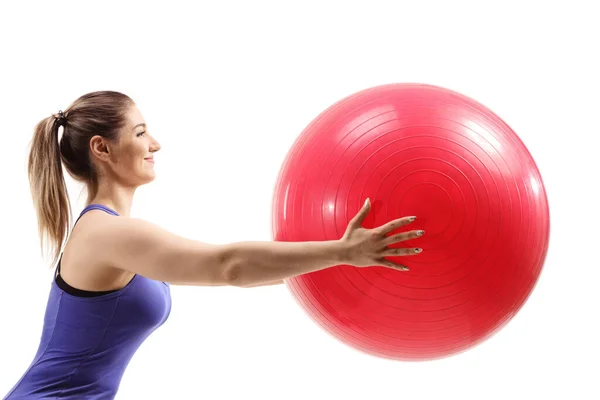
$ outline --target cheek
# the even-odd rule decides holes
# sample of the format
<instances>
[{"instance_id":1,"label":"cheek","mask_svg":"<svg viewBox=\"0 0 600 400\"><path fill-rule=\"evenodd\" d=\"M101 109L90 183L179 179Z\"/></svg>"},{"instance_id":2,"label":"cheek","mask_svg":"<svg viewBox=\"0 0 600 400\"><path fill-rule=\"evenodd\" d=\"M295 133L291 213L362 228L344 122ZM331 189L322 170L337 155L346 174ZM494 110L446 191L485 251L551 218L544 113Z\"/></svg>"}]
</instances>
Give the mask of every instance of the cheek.
<instances>
[{"instance_id":1,"label":"cheek","mask_svg":"<svg viewBox=\"0 0 600 400\"><path fill-rule=\"evenodd\" d=\"M115 154L115 160L117 164L118 168L124 172L130 171L133 169L139 169L139 166L143 160L143 155L141 155L139 150L134 146L123 146L117 154Z\"/></svg>"},{"instance_id":2,"label":"cheek","mask_svg":"<svg viewBox=\"0 0 600 400\"><path fill-rule=\"evenodd\" d=\"M128 162L133 162L133 163L137 162L145 157L146 152L145 148L144 148L138 144L132 143L131 145L124 149L124 156L128 157Z\"/></svg>"}]
</instances>

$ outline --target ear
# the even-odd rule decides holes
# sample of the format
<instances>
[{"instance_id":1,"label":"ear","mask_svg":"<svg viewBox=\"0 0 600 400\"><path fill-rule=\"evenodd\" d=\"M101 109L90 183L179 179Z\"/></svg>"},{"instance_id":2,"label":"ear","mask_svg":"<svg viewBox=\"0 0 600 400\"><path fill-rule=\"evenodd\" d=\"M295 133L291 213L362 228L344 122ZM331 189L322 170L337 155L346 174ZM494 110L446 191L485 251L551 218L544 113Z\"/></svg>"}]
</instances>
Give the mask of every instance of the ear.
<instances>
[{"instance_id":1,"label":"ear","mask_svg":"<svg viewBox=\"0 0 600 400\"><path fill-rule=\"evenodd\" d=\"M99 159L99 160L108 161L110 154L110 149L107 140L100 136L96 135L97 136L92 137L90 141L90 147L91 157Z\"/></svg>"}]
</instances>

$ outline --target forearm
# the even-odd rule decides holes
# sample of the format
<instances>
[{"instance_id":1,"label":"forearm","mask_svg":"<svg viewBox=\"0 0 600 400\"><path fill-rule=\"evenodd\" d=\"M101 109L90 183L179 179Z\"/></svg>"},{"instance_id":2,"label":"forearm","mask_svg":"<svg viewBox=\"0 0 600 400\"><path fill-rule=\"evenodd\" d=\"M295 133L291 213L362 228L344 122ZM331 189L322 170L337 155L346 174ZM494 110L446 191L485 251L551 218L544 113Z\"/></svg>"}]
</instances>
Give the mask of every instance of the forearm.
<instances>
[{"instance_id":1,"label":"forearm","mask_svg":"<svg viewBox=\"0 0 600 400\"><path fill-rule=\"evenodd\" d=\"M316 271L344 263L345 256L341 241L301 242L274 242L243 242L230 244L227 249L228 269L227 273L229 282L234 286L247 287L261 285L268 282L273 282Z\"/></svg>"}]
</instances>

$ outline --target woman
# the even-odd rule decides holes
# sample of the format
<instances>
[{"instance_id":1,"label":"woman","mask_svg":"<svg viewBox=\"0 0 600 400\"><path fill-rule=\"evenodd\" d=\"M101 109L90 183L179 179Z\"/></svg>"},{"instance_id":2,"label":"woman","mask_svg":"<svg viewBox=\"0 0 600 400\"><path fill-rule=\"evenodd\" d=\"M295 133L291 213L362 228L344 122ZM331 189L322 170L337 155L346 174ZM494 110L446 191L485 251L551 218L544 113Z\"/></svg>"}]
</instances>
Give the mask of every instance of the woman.
<instances>
[{"instance_id":1,"label":"woman","mask_svg":"<svg viewBox=\"0 0 600 400\"><path fill-rule=\"evenodd\" d=\"M414 217L401 218L374 229L364 229L361 225L370 208L369 200L350 223L342 239L322 242L248 242L212 245L180 237L143 220L128 217L136 187L152 181L155 177L153 156L161 146L148 132L141 113L130 98L118 92L103 91L86 94L75 101L66 111L44 119L36 126L29 158L28 172L42 240L48 239L54 251L53 265L58 262L47 305L40 345L32 363L5 398L114 399L126 366L142 342L167 319L171 306L169 284L194 285L225 285L248 287L281 283L284 279L341 264L360 267L383 266L403 271L408 269L383 257L419 254L420 249L390 249L389 245L420 236L424 231L411 231L389 236L389 232L413 221ZM88 203L70 232L70 205L61 166L61 162L72 177L86 184L88 191ZM61 141L58 136L60 126L64 127Z\"/></svg>"}]
</instances>

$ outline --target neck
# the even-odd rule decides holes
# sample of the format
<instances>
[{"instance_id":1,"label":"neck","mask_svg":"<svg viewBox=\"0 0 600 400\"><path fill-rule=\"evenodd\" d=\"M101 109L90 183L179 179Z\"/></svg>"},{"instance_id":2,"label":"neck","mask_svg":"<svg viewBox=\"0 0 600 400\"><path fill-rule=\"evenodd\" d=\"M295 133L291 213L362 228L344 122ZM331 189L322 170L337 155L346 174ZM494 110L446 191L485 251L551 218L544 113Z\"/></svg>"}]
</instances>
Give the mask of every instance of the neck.
<instances>
[{"instance_id":1,"label":"neck","mask_svg":"<svg viewBox=\"0 0 600 400\"><path fill-rule=\"evenodd\" d=\"M136 188L134 187L126 187L114 185L106 185L100 184L96 195L92 197L88 197L88 200L87 204L100 204L112 209L122 216L129 217L130 215L131 207Z\"/></svg>"}]
</instances>

